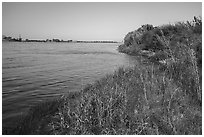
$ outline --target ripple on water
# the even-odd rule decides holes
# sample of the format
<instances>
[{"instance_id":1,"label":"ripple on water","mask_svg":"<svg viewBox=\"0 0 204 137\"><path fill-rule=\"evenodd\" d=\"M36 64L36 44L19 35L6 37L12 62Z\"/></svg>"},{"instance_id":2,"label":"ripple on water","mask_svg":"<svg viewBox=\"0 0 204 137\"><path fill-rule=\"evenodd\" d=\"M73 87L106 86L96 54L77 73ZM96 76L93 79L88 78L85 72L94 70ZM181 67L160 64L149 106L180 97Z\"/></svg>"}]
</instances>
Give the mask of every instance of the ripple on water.
<instances>
[{"instance_id":1,"label":"ripple on water","mask_svg":"<svg viewBox=\"0 0 204 137\"><path fill-rule=\"evenodd\" d=\"M62 95L66 94L70 91L76 91L81 89L85 84L91 83L109 73L111 73L120 66L132 66L136 62L134 58L117 52L117 47L119 44L111 43L113 44L89 43L45 43L3 42L2 47L2 107L3 105L2 114L3 127L10 127L17 117L24 115L28 108L42 101L58 97Z\"/></svg>"}]
</instances>

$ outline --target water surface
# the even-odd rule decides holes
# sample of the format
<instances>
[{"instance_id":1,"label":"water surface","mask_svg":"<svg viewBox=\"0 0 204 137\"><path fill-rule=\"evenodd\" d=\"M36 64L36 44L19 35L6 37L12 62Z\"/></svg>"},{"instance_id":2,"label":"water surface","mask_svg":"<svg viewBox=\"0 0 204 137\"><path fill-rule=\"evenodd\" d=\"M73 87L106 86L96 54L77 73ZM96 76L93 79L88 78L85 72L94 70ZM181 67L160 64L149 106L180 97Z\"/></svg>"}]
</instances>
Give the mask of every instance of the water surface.
<instances>
[{"instance_id":1,"label":"water surface","mask_svg":"<svg viewBox=\"0 0 204 137\"><path fill-rule=\"evenodd\" d=\"M2 45L2 103L3 107L2 112L3 127L10 126L12 121L15 117L23 115L28 110L29 106L32 106L42 101L58 97L62 95L66 95L68 92L81 90L85 85L99 79L107 74L113 73L118 67L122 66L126 67L129 66L133 66L136 62L135 58L118 52L117 49L118 44L114 43L109 44L105 43L39 43L9 42L3 42Z\"/></svg>"}]
</instances>

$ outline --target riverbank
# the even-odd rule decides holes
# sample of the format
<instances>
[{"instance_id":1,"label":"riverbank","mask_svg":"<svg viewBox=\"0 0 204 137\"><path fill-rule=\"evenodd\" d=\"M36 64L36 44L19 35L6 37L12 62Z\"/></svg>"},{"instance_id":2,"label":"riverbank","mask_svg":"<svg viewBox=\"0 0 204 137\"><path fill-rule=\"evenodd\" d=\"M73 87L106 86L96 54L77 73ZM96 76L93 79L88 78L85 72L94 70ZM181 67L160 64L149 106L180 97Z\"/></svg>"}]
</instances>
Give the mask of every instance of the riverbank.
<instances>
[{"instance_id":1,"label":"riverbank","mask_svg":"<svg viewBox=\"0 0 204 137\"><path fill-rule=\"evenodd\" d=\"M134 68L125 69L121 68L113 74L105 77L91 85L88 85L83 91L76 93L72 93L67 97L63 97L57 100L43 103L30 109L27 116L19 122L19 126L7 132L3 130L5 134L83 134L159 134L202 134L202 108L196 100L194 100L180 87L164 72L161 73L158 66L147 65L143 66L141 65ZM189 84L193 86L190 80L186 85Z\"/></svg>"},{"instance_id":2,"label":"riverbank","mask_svg":"<svg viewBox=\"0 0 204 137\"><path fill-rule=\"evenodd\" d=\"M179 135L190 134L202 134L202 62L202 54L201 49L202 43L201 39L202 33L196 24L189 24L188 26L182 24L175 27L170 26L166 27L162 30L149 26L144 26L136 31L130 33L126 36L124 44L119 47L119 51L129 54L137 56L140 63L133 68L120 68L112 74L108 75L92 84L89 85L80 92L71 92L68 96L60 98L56 100L45 102L36 106L31 108L26 117L22 118L16 128L8 130L3 128L3 134L55 134L59 135L64 134L80 134L85 135L94 134L129 135L133 134L142 135L148 134L154 135L175 134Z\"/></svg>"}]
</instances>

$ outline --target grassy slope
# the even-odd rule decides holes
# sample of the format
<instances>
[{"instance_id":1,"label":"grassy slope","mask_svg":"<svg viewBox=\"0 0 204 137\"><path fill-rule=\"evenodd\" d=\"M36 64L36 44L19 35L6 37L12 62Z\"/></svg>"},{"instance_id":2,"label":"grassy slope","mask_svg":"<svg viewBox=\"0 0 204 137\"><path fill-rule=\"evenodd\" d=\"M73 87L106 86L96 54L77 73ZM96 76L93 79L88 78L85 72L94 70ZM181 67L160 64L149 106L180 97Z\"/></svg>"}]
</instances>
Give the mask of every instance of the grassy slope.
<instances>
[{"instance_id":1,"label":"grassy slope","mask_svg":"<svg viewBox=\"0 0 204 137\"><path fill-rule=\"evenodd\" d=\"M127 45L122 47L132 54L140 53L141 48L149 49L157 54L148 58L142 57L138 57L139 64L133 68L126 68L128 69L119 68L113 75L108 75L91 85L88 85L83 91L76 93L70 93L69 96L60 98L60 99L44 103L32 108L24 119L19 122L19 126L9 131L3 130L3 134L202 134L202 116L201 81L202 77L198 59L198 55L194 48L196 47L191 48L182 42L175 44L176 40L170 40L169 37L163 34L157 36L160 46L165 48L161 49L145 47L145 42L151 45L151 40L137 41L137 44L141 44L141 47L133 47L138 50L136 52L128 51L136 43L127 41L128 45L128 50L126 49ZM193 38L193 46L199 39L199 34L189 35L189 38ZM159 63L157 55L161 60L160 52L161 55L166 54L166 63ZM142 35L133 35L141 37L138 39L140 40ZM145 64L144 65L144 61L149 63Z\"/></svg>"}]
</instances>

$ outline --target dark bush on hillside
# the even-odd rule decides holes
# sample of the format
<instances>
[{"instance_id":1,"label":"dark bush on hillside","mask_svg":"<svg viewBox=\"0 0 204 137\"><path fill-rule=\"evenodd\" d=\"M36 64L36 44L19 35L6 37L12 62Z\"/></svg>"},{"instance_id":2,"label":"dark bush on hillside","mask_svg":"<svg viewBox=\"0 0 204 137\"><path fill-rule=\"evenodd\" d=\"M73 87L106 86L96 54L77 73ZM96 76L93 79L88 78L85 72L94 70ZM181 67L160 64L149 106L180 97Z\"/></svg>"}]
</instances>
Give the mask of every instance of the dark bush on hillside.
<instances>
[{"instance_id":1,"label":"dark bush on hillside","mask_svg":"<svg viewBox=\"0 0 204 137\"><path fill-rule=\"evenodd\" d=\"M153 25L149 24L145 24L147 25L142 25L141 27L136 30L139 32L144 32L149 31L154 29Z\"/></svg>"},{"instance_id":2,"label":"dark bush on hillside","mask_svg":"<svg viewBox=\"0 0 204 137\"><path fill-rule=\"evenodd\" d=\"M170 24L169 25L165 25L160 27L160 30L162 30L164 35L165 36L169 36L178 32L177 27L174 26Z\"/></svg>"},{"instance_id":3,"label":"dark bush on hillside","mask_svg":"<svg viewBox=\"0 0 204 137\"><path fill-rule=\"evenodd\" d=\"M142 37L142 41L141 41L143 45L144 43L144 49L149 50L155 51L160 50L162 50L164 48L162 44L157 38L157 33L156 35L154 31L147 31L149 32L145 32Z\"/></svg>"},{"instance_id":4,"label":"dark bush on hillside","mask_svg":"<svg viewBox=\"0 0 204 137\"><path fill-rule=\"evenodd\" d=\"M134 31L130 32L125 36L124 40L124 44L127 46L135 44L140 44L140 38L142 34L146 32L154 29L153 25L147 24L146 25L142 25L141 27Z\"/></svg>"},{"instance_id":5,"label":"dark bush on hillside","mask_svg":"<svg viewBox=\"0 0 204 137\"><path fill-rule=\"evenodd\" d=\"M121 52L126 53L132 55L140 53L138 51L142 49L143 49L144 44L142 44L142 40L141 40L144 33L146 33L146 32L154 30L154 29L153 25L147 24L146 25L142 25L141 27L134 31L130 32L125 36L124 40L124 44L119 46L118 49Z\"/></svg>"},{"instance_id":6,"label":"dark bush on hillside","mask_svg":"<svg viewBox=\"0 0 204 137\"><path fill-rule=\"evenodd\" d=\"M133 37L132 36L133 32L131 32L127 34L124 39L124 44L127 46L131 45L133 42Z\"/></svg>"}]
</instances>

